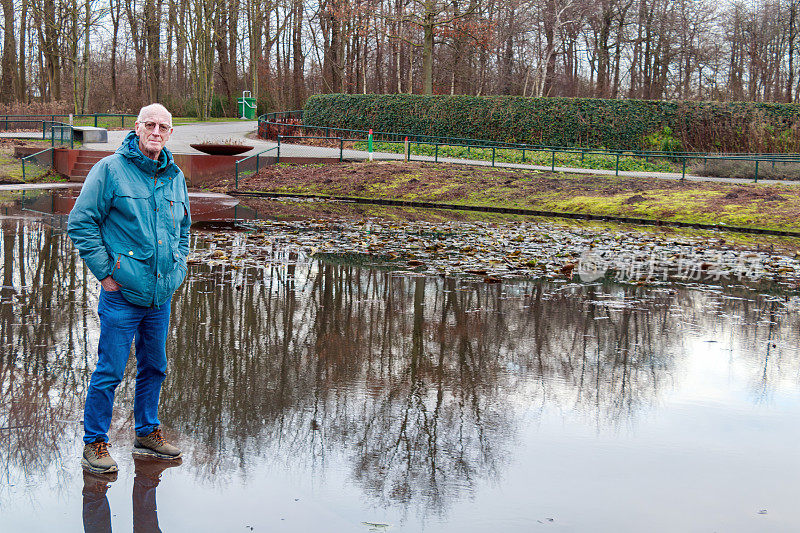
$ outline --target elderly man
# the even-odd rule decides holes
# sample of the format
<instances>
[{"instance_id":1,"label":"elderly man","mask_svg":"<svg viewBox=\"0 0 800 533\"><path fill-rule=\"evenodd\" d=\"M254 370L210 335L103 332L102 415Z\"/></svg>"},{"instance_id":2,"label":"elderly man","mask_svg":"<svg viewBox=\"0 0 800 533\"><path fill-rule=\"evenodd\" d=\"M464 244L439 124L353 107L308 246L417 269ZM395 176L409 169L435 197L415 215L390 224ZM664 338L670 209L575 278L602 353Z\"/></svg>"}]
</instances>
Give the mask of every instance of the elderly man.
<instances>
[{"instance_id":1,"label":"elderly man","mask_svg":"<svg viewBox=\"0 0 800 533\"><path fill-rule=\"evenodd\" d=\"M91 377L84 410L84 448L82 462L83 468L96 473L117 472L117 465L108 452L108 435L116 386L121 382L134 338L137 369L134 405L135 431L133 454L169 460L178 459L182 452L163 438L158 417L158 401L167 366L165 347L169 323L171 295L182 282L187 272L188 238L190 219L187 189L183 173L175 164L171 153L164 147L172 131L172 116L160 103L141 108L133 131L129 133L116 153L101 160L91 170L69 217L68 233L89 269L102 285L98 308L100 331L97 365Z\"/></svg>"}]
</instances>

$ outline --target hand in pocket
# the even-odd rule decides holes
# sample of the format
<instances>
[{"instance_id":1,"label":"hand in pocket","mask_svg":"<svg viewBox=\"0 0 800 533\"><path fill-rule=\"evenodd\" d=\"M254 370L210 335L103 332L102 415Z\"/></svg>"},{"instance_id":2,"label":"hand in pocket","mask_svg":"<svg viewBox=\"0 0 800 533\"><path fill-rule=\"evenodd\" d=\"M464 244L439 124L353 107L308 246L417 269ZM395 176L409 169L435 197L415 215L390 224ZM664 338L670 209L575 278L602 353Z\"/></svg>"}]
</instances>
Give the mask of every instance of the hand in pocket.
<instances>
[{"instance_id":1,"label":"hand in pocket","mask_svg":"<svg viewBox=\"0 0 800 533\"><path fill-rule=\"evenodd\" d=\"M121 287L111 276L107 276L107 277L100 281L101 285L107 291L113 292L114 291L118 291Z\"/></svg>"}]
</instances>

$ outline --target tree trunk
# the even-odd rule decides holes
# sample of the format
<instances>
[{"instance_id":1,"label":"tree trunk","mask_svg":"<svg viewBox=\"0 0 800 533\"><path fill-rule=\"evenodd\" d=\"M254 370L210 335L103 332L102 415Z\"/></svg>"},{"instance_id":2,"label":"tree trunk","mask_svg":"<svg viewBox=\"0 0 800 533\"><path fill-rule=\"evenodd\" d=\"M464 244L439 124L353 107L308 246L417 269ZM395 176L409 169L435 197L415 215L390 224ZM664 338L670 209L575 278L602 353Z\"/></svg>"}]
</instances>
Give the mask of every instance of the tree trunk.
<instances>
[{"instance_id":1,"label":"tree trunk","mask_svg":"<svg viewBox=\"0 0 800 533\"><path fill-rule=\"evenodd\" d=\"M92 24L90 0L84 0L84 39L82 65L82 92L81 113L87 113L89 108L89 67L91 46L90 45L91 26Z\"/></svg>"},{"instance_id":2,"label":"tree trunk","mask_svg":"<svg viewBox=\"0 0 800 533\"><path fill-rule=\"evenodd\" d=\"M513 89L513 85L514 35L514 24L516 12L512 5L509 15L508 34L505 41L502 59L501 76L501 94L510 95Z\"/></svg>"},{"instance_id":3,"label":"tree trunk","mask_svg":"<svg viewBox=\"0 0 800 533\"><path fill-rule=\"evenodd\" d=\"M14 81L17 77L16 42L14 31L14 9L13 0L1 0L4 19L3 46L2 61L0 59L2 76L2 82L0 82L0 102L7 103L15 101L15 85Z\"/></svg>"},{"instance_id":4,"label":"tree trunk","mask_svg":"<svg viewBox=\"0 0 800 533\"><path fill-rule=\"evenodd\" d=\"M77 0L71 0L69 7L70 24L69 25L69 53L71 72L73 110L76 114L80 112L80 103L82 100L79 93L79 82L78 53L79 49L78 44L78 5Z\"/></svg>"},{"instance_id":5,"label":"tree trunk","mask_svg":"<svg viewBox=\"0 0 800 533\"><path fill-rule=\"evenodd\" d=\"M549 96L553 89L555 73L556 59L555 41L557 9L555 0L547 0L545 4L546 10L543 17L543 23L545 43L544 59L545 65L545 70L541 95L544 96Z\"/></svg>"},{"instance_id":6,"label":"tree trunk","mask_svg":"<svg viewBox=\"0 0 800 533\"><path fill-rule=\"evenodd\" d=\"M121 9L121 2L124 0L110 0L109 5L109 12L112 22L112 44L110 61L111 95L111 103L110 108L112 112L117 110L118 89L117 84L117 48Z\"/></svg>"},{"instance_id":7,"label":"tree trunk","mask_svg":"<svg viewBox=\"0 0 800 533\"><path fill-rule=\"evenodd\" d=\"M165 75L166 81L166 94L174 94L173 84L174 76L173 53L173 37L175 33L176 25L176 11L175 0L168 0L168 12L166 36L167 40L166 47L166 52L167 62Z\"/></svg>"},{"instance_id":8,"label":"tree trunk","mask_svg":"<svg viewBox=\"0 0 800 533\"><path fill-rule=\"evenodd\" d=\"M135 54L136 76L136 92L139 102L143 104L142 93L143 89L142 85L144 66L145 42L142 37L137 13L136 12L136 0L131 2L125 1L124 3L126 14L129 24L133 49ZM48 2L53 0L44 0ZM152 3L152 0L147 1Z\"/></svg>"},{"instance_id":9,"label":"tree trunk","mask_svg":"<svg viewBox=\"0 0 800 533\"><path fill-rule=\"evenodd\" d=\"M147 70L148 88L147 95L149 102L157 102L160 98L159 83L161 75L160 32L160 20L161 2L156 3L154 0L146 0L145 7L145 35L147 47Z\"/></svg>"},{"instance_id":10,"label":"tree trunk","mask_svg":"<svg viewBox=\"0 0 800 533\"><path fill-rule=\"evenodd\" d=\"M20 21L19 50L19 63L18 78L17 97L20 102L25 103L27 100L27 83L26 60L26 43L28 27L28 0L22 0L22 12Z\"/></svg>"},{"instance_id":11,"label":"tree trunk","mask_svg":"<svg viewBox=\"0 0 800 533\"><path fill-rule=\"evenodd\" d=\"M434 41L434 15L435 17L433 0L426 0L425 4L425 11L422 25L423 29L423 94L428 95L432 95L432 81Z\"/></svg>"},{"instance_id":12,"label":"tree trunk","mask_svg":"<svg viewBox=\"0 0 800 533\"><path fill-rule=\"evenodd\" d=\"M228 110L226 114L231 114L229 109L232 98L232 85L234 82L231 75L230 58L228 35L228 18L235 16L230 10L231 6L229 2L221 0L220 5L214 25L214 37L218 58L220 79L222 83L226 101L223 108Z\"/></svg>"},{"instance_id":13,"label":"tree trunk","mask_svg":"<svg viewBox=\"0 0 800 533\"><path fill-rule=\"evenodd\" d=\"M179 26L176 30L176 86L180 94L186 93L188 88L186 77L186 48L187 46L185 28L186 28L186 14L189 7L186 0L180 0L180 6L178 18L178 22Z\"/></svg>"},{"instance_id":14,"label":"tree trunk","mask_svg":"<svg viewBox=\"0 0 800 533\"><path fill-rule=\"evenodd\" d=\"M61 71L58 36L59 34L59 29L56 22L56 8L54 0L44 0L43 16L44 30L44 44L43 48L49 92L50 101L57 101L61 99Z\"/></svg>"},{"instance_id":15,"label":"tree trunk","mask_svg":"<svg viewBox=\"0 0 800 533\"><path fill-rule=\"evenodd\" d=\"M295 109L301 109L305 99L304 74L303 72L304 60L302 48L302 36L303 4L302 0L293 0L293 27L292 44L293 76L292 90L293 100L293 105Z\"/></svg>"},{"instance_id":16,"label":"tree trunk","mask_svg":"<svg viewBox=\"0 0 800 533\"><path fill-rule=\"evenodd\" d=\"M785 101L789 103L793 101L794 70L793 63L793 59L795 52L796 28L796 24L797 4L796 0L792 0L789 9L788 48L788 68L786 88Z\"/></svg>"},{"instance_id":17,"label":"tree trunk","mask_svg":"<svg viewBox=\"0 0 800 533\"><path fill-rule=\"evenodd\" d=\"M609 95L610 69L610 47L609 42L611 30L612 18L612 12L611 7L608 1L604 1L602 9L601 27L598 37L597 49L598 55L597 92L597 96L601 98L607 98Z\"/></svg>"}]
</instances>

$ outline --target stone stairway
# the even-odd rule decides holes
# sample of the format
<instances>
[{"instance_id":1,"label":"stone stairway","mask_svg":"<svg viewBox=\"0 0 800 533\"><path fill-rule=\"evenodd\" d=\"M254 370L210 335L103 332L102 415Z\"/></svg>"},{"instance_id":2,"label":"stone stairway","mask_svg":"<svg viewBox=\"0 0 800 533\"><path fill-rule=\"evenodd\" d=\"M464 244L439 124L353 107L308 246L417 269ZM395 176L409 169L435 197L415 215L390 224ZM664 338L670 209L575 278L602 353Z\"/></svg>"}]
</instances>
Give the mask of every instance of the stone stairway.
<instances>
[{"instance_id":1,"label":"stone stairway","mask_svg":"<svg viewBox=\"0 0 800 533\"><path fill-rule=\"evenodd\" d=\"M88 174L89 170L101 159L111 153L105 151L79 150L76 158L67 175L70 181L77 182L83 182Z\"/></svg>"}]
</instances>

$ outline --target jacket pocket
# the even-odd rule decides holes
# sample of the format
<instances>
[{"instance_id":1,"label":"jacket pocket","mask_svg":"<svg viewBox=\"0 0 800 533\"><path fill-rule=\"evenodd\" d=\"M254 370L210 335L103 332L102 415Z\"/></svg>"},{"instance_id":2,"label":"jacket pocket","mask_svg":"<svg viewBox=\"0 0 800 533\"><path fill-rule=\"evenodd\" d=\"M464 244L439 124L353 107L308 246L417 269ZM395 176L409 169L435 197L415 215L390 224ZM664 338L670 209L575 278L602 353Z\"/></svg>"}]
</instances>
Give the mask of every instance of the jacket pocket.
<instances>
[{"instance_id":1,"label":"jacket pocket","mask_svg":"<svg viewBox=\"0 0 800 533\"><path fill-rule=\"evenodd\" d=\"M146 243L153 242L152 220L154 215L153 210L152 193L141 187L135 187L130 185L114 193L112 208L105 220L104 240L109 243L114 252L121 252L126 256L129 249L121 248L136 242L142 242ZM116 249L114 245L119 245L120 249Z\"/></svg>"},{"instance_id":2,"label":"jacket pocket","mask_svg":"<svg viewBox=\"0 0 800 533\"><path fill-rule=\"evenodd\" d=\"M185 218L189 216L188 205L182 195L177 195L172 191L164 191L164 207L168 210L169 214L168 226L171 234L176 240L179 239L181 226Z\"/></svg>"},{"instance_id":3,"label":"jacket pocket","mask_svg":"<svg viewBox=\"0 0 800 533\"><path fill-rule=\"evenodd\" d=\"M153 250L144 250L134 247L129 248L119 248L114 250L114 256L116 259L112 273L112 278L123 287L131 290L144 292L153 275L152 263L148 260L153 256Z\"/></svg>"},{"instance_id":4,"label":"jacket pocket","mask_svg":"<svg viewBox=\"0 0 800 533\"><path fill-rule=\"evenodd\" d=\"M166 291L171 294L181 285L185 278L188 270L188 269L184 261L176 259L173 269L167 275Z\"/></svg>"}]
</instances>

